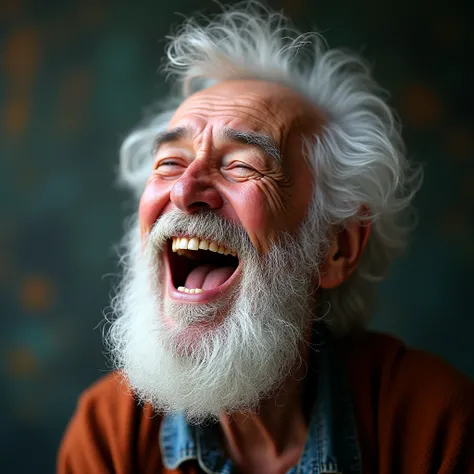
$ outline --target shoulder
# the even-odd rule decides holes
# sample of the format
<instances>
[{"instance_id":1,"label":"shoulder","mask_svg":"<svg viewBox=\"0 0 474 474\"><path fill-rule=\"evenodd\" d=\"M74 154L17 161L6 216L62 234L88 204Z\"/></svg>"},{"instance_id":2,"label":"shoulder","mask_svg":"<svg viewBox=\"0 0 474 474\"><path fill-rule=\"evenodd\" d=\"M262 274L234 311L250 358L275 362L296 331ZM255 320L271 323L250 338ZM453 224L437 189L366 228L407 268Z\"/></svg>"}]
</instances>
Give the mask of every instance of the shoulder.
<instances>
[{"instance_id":1,"label":"shoulder","mask_svg":"<svg viewBox=\"0 0 474 474\"><path fill-rule=\"evenodd\" d=\"M341 339L338 344L348 369L361 435L371 447L378 446L377 456L382 464L394 463L393 456L400 467L407 468L402 472L434 472L443 465L454 465L457 469L465 462L474 462L469 446L473 443L474 409L474 385L471 380L439 357L424 351L407 347L403 342L391 336L372 332ZM442 472L461 472L448 470Z\"/></svg>"},{"instance_id":2,"label":"shoulder","mask_svg":"<svg viewBox=\"0 0 474 474\"><path fill-rule=\"evenodd\" d=\"M58 458L58 472L63 473L89 472L93 473L112 472L133 472L134 464L139 456L137 450L147 450L147 446L158 442L160 418L154 414L149 406L140 406L137 402L127 384L119 374L114 372L105 376L91 386L80 395L75 412L70 421L62 440Z\"/></svg>"},{"instance_id":3,"label":"shoulder","mask_svg":"<svg viewBox=\"0 0 474 474\"><path fill-rule=\"evenodd\" d=\"M98 418L105 418L110 421L109 415L113 413L117 415L124 415L134 410L137 404L134 398L133 394L125 380L121 375L116 372L111 372L101 378L84 391L79 397L77 410L88 414ZM116 424L121 420L114 417Z\"/></svg>"},{"instance_id":4,"label":"shoulder","mask_svg":"<svg viewBox=\"0 0 474 474\"><path fill-rule=\"evenodd\" d=\"M70 424L77 430L87 429L94 432L95 436L106 437L112 437L116 440L121 440L129 436L131 426L133 426L135 419L141 415L142 407L139 406L133 394L125 380L117 372L113 372L103 377L93 384L80 395L74 416Z\"/></svg>"},{"instance_id":5,"label":"shoulder","mask_svg":"<svg viewBox=\"0 0 474 474\"><path fill-rule=\"evenodd\" d=\"M450 400L462 399L466 397L472 402L472 398L474 386L471 380L440 357L425 351L408 347L405 343L395 337L385 334L368 331L357 335L341 339L338 343L350 372L366 372L366 376L378 383L382 396L384 391L394 395L405 396L410 394L412 398L422 399L424 403L428 402L444 404ZM426 394L430 395L427 401Z\"/></svg>"}]
</instances>

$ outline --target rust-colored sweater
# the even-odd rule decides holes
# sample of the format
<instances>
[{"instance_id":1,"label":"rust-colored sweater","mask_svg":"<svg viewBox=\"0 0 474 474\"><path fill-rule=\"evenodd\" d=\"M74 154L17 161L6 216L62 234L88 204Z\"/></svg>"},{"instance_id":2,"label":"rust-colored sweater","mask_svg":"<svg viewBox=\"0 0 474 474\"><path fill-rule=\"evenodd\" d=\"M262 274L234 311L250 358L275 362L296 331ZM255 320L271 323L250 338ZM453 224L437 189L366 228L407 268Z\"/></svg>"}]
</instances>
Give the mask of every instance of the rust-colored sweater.
<instances>
[{"instance_id":1,"label":"rust-colored sweater","mask_svg":"<svg viewBox=\"0 0 474 474\"><path fill-rule=\"evenodd\" d=\"M474 473L474 384L440 359L425 352L406 348L401 342L389 336L367 332L361 335L343 338L336 344L348 369L357 419L360 447L365 474L421 474L430 473L455 474ZM180 473L193 474L202 472L194 461L186 462L176 470L165 469L162 464L159 443L160 417L154 416L149 406L140 407L114 374L109 374L85 392L81 397L76 411L66 431L58 456L58 474L65 474L175 474Z\"/></svg>"}]
</instances>

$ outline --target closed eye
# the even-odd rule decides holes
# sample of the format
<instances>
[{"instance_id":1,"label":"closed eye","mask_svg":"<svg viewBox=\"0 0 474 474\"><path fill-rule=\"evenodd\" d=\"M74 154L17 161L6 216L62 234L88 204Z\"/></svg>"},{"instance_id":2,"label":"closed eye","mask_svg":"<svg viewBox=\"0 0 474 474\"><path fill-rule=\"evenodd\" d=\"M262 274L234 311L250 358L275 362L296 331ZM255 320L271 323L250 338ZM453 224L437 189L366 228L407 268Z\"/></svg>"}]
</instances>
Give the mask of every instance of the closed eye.
<instances>
[{"instance_id":1,"label":"closed eye","mask_svg":"<svg viewBox=\"0 0 474 474\"><path fill-rule=\"evenodd\" d=\"M258 171L253 167L244 162L239 161L235 161L227 165L222 167L222 174L232 180L241 180L258 179L262 177L262 173Z\"/></svg>"},{"instance_id":2,"label":"closed eye","mask_svg":"<svg viewBox=\"0 0 474 474\"><path fill-rule=\"evenodd\" d=\"M157 160L155 164L155 169L157 169L161 167L169 167L184 166L184 164L181 160L173 158L167 158L165 159Z\"/></svg>"},{"instance_id":3,"label":"closed eye","mask_svg":"<svg viewBox=\"0 0 474 474\"><path fill-rule=\"evenodd\" d=\"M176 177L182 174L186 168L186 164L182 160L176 159L164 159L157 162L154 169L157 174L164 177Z\"/></svg>"},{"instance_id":4,"label":"closed eye","mask_svg":"<svg viewBox=\"0 0 474 474\"><path fill-rule=\"evenodd\" d=\"M176 166L180 164L175 161L169 160L165 161L163 161L158 164L158 166L166 166L164 165L171 166Z\"/></svg>"}]
</instances>

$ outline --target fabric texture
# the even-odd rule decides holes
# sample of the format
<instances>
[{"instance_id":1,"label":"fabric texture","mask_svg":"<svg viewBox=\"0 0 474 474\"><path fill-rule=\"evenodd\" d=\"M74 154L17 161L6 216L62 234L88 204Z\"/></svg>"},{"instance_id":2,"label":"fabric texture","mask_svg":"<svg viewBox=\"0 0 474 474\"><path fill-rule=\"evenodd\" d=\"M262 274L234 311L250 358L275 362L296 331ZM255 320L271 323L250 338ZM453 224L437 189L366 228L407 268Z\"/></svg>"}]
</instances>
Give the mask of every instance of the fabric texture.
<instances>
[{"instance_id":1,"label":"fabric texture","mask_svg":"<svg viewBox=\"0 0 474 474\"><path fill-rule=\"evenodd\" d=\"M336 341L334 349L346 367L357 424L358 438L364 473L395 474L426 474L430 473L449 474L474 473L474 387L472 382L440 359L425 352L406 348L403 343L389 336L370 332L359 334ZM116 373L111 373L89 388L80 398L77 409L64 435L58 458L58 474L142 473L147 474L191 474L204 472L193 458L173 470L164 466L160 448L160 429L164 418L154 414L150 406L140 406Z\"/></svg>"}]
</instances>

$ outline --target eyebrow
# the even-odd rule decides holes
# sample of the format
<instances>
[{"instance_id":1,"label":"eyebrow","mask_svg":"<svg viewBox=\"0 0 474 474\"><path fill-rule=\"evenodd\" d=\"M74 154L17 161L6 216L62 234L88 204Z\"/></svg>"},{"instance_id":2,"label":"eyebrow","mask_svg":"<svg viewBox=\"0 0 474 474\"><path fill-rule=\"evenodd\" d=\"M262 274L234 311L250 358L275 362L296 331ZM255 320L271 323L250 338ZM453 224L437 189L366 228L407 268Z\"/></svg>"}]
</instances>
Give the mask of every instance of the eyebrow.
<instances>
[{"instance_id":1,"label":"eyebrow","mask_svg":"<svg viewBox=\"0 0 474 474\"><path fill-rule=\"evenodd\" d=\"M184 127L178 127L170 130L166 130L158 133L155 138L153 142L152 152L156 153L159 147L164 144L173 142L182 139L188 139L191 135L191 129Z\"/></svg>"},{"instance_id":2,"label":"eyebrow","mask_svg":"<svg viewBox=\"0 0 474 474\"><path fill-rule=\"evenodd\" d=\"M258 147L267 155L273 158L279 165L282 162L281 155L277 142L271 137L265 134L252 131L241 131L225 127L222 132L222 135L224 139L241 143L246 145Z\"/></svg>"},{"instance_id":3,"label":"eyebrow","mask_svg":"<svg viewBox=\"0 0 474 474\"><path fill-rule=\"evenodd\" d=\"M257 132L251 131L241 131L226 127L220 132L220 136L225 140L232 141L259 148L262 151L268 156L274 159L277 163L281 165L282 159L278 144L271 136ZM183 139L189 139L192 135L192 129L185 127L178 127L173 129L160 132L155 138L153 144L153 153L155 153L161 145Z\"/></svg>"}]
</instances>

